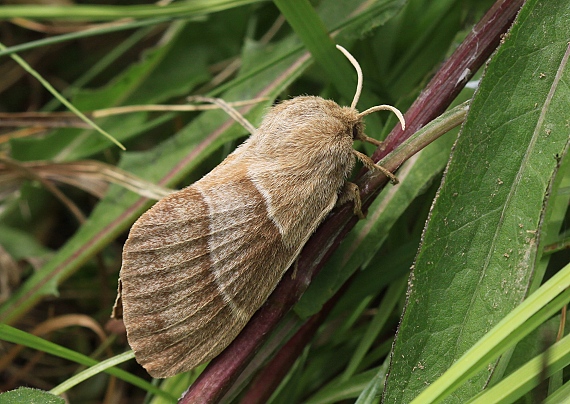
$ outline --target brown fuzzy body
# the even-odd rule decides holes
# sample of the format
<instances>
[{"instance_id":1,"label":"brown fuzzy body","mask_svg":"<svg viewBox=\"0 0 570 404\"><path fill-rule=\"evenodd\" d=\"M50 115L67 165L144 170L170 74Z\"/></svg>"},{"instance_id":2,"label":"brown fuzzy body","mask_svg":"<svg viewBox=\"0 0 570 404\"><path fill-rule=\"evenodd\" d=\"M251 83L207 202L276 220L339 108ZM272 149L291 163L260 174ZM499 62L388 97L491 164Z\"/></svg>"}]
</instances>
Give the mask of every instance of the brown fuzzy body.
<instances>
[{"instance_id":1,"label":"brown fuzzy body","mask_svg":"<svg viewBox=\"0 0 570 404\"><path fill-rule=\"evenodd\" d=\"M124 248L121 272L123 313L128 339L138 361L155 377L166 377L192 368L218 355L237 335L273 290L284 273L293 262L310 236L335 205L355 162L352 143L362 132L362 123L357 111L318 97L298 97L271 108L257 131L210 173L192 185L163 199L138 219L132 228Z\"/></svg>"}]
</instances>

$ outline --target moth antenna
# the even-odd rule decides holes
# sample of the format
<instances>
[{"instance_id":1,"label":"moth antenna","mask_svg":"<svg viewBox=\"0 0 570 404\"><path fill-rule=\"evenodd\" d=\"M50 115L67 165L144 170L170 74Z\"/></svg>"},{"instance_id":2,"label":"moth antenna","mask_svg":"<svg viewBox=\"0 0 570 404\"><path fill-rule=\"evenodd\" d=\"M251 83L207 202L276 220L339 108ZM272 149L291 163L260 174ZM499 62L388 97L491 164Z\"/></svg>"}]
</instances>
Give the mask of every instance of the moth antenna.
<instances>
[{"instance_id":1,"label":"moth antenna","mask_svg":"<svg viewBox=\"0 0 570 404\"><path fill-rule=\"evenodd\" d=\"M256 132L256 128L238 111L222 99L202 96L191 96L186 98L190 102L206 102L211 103L216 105L225 112L233 119L243 127L251 134L253 134Z\"/></svg>"},{"instance_id":2,"label":"moth antenna","mask_svg":"<svg viewBox=\"0 0 570 404\"><path fill-rule=\"evenodd\" d=\"M382 110L387 110L392 112L396 115L399 120L402 127L402 130L405 130L406 125L405 123L405 119L402 113L396 108L390 105L379 105L370 108L358 114L359 117L363 117L374 112Z\"/></svg>"},{"instance_id":3,"label":"moth antenna","mask_svg":"<svg viewBox=\"0 0 570 404\"><path fill-rule=\"evenodd\" d=\"M337 44L336 47L338 49L343 53L355 68L357 73L357 86L355 95L351 104L351 108L355 109L360 97L362 89L363 83L363 77L362 70L357 60L342 46Z\"/></svg>"}]
</instances>

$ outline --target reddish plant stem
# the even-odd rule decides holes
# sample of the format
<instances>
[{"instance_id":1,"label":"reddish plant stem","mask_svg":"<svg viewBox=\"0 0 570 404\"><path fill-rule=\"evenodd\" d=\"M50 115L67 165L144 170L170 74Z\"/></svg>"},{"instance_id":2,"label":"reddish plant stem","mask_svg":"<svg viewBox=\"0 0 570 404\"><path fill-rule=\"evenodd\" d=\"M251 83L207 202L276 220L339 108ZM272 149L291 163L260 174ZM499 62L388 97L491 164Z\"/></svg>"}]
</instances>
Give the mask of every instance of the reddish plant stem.
<instances>
[{"instance_id":1,"label":"reddish plant stem","mask_svg":"<svg viewBox=\"0 0 570 404\"><path fill-rule=\"evenodd\" d=\"M240 400L240 404L262 404L268 401L271 396L295 362L306 346L307 341L311 340L336 303L346 290L349 283L348 281L323 307L318 313L309 318L295 334L279 351L275 356L252 381L247 392Z\"/></svg>"},{"instance_id":2,"label":"reddish plant stem","mask_svg":"<svg viewBox=\"0 0 570 404\"><path fill-rule=\"evenodd\" d=\"M399 124L395 126L382 145L372 156L373 161L379 161L423 126L444 112L477 70L491 55L498 46L502 36L507 31L525 0L497 0L493 5L446 62L441 67L405 114L406 128L404 132ZM377 181L368 184L369 189L374 189L378 187Z\"/></svg>"},{"instance_id":3,"label":"reddish plant stem","mask_svg":"<svg viewBox=\"0 0 570 404\"><path fill-rule=\"evenodd\" d=\"M259 347L265 340L267 335L300 297L300 290L305 290L309 280L306 273L302 274L298 273L294 279L275 290L272 295L280 298L270 298L252 318L249 323L232 343L217 357L212 361L179 402L180 404L209 403L214 403L220 400L254 355ZM284 277L291 280L290 269Z\"/></svg>"},{"instance_id":4,"label":"reddish plant stem","mask_svg":"<svg viewBox=\"0 0 570 404\"><path fill-rule=\"evenodd\" d=\"M253 317L237 338L216 358L210 364L179 401L180 404L199 403L216 403L222 398L265 340L267 335L300 298L312 280L341 241L357 222L350 206L346 205L333 211L305 246L298 260L296 277L292 278L290 269L264 305ZM387 138L382 148L372 156L376 162L393 150L416 131L441 114L451 103L469 79L489 57L499 44L501 37L508 29L524 1L520 0L498 0L494 4L454 53L443 65L405 115L407 127L405 132L398 125ZM382 176L363 176L359 184L364 207L368 207L388 180Z\"/></svg>"}]
</instances>

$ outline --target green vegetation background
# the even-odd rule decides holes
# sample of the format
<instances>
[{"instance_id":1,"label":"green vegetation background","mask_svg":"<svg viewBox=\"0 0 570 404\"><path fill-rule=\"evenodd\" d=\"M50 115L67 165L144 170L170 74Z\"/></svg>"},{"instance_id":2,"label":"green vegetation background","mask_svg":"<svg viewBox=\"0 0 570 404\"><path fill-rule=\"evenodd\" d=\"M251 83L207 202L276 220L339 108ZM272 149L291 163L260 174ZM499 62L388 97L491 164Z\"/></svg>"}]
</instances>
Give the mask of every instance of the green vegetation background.
<instances>
[{"instance_id":1,"label":"green vegetation background","mask_svg":"<svg viewBox=\"0 0 570 404\"><path fill-rule=\"evenodd\" d=\"M568 57L570 6L561 0L527 2L512 30L488 66L459 137L456 128L413 157L399 170L400 185L387 187L370 209L368 216L347 237L288 318L299 326L351 279L338 303L270 399L271 403L379 402L383 391L386 402L509 402L556 401L570 390L564 369L570 361L570 343L556 334L561 322L560 308L569 300L568 206L570 183L567 154L570 129L570 71ZM356 85L352 67L319 35L323 30L335 34L334 41L348 48L362 66L365 81L360 110L385 102L405 110L493 2L460 0L352 1L175 1L167 6L126 4L45 6L0 6L0 40L7 50L0 51L0 112L65 111L60 102L7 53L15 52L82 112L132 105L185 104L187 95L204 94L235 102L265 96L266 100L244 109L246 117L256 125L273 101L303 94L318 94L349 106ZM175 189L194 182L220 162L248 134L222 112L137 112L92 119L126 147L126 152L78 119L61 116L51 120L65 127L43 129L7 127L0 130L0 242L1 274L0 338L4 352L0 361L2 390L31 386L68 397L71 402L141 402L173 402L203 368L155 384L133 359L122 331L108 319L114 302L123 241L132 222L154 202L132 191L150 188L139 179ZM368 134L381 140L396 123L392 116L376 114L366 119ZM475 96L471 85L458 96L454 105ZM528 362L559 340L545 359ZM21 350L9 342L22 343L28 347ZM374 148L361 146L369 156ZM52 37L52 43L35 42Z\"/></svg>"}]
</instances>

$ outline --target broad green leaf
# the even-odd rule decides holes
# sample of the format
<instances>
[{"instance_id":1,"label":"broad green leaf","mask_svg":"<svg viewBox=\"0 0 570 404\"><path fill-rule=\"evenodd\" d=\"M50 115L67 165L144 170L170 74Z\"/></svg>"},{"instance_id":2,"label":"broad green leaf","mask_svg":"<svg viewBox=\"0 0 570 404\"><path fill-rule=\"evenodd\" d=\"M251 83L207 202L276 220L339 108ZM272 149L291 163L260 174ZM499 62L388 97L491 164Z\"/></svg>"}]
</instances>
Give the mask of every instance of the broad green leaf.
<instances>
[{"instance_id":1,"label":"broad green leaf","mask_svg":"<svg viewBox=\"0 0 570 404\"><path fill-rule=\"evenodd\" d=\"M306 317L318 311L322 306L358 268L364 267L373 272L379 281L378 270L384 268L382 261L377 262L372 259L387 237L392 228L412 201L426 190L426 185L441 173L448 159L455 132L451 132L419 152L404 164L397 173L400 183L395 186L387 186L371 206L366 219L359 222L335 252L323 270L296 306L295 310L302 317Z\"/></svg>"},{"instance_id":2,"label":"broad green leaf","mask_svg":"<svg viewBox=\"0 0 570 404\"><path fill-rule=\"evenodd\" d=\"M2 393L0 393L0 403L21 404L65 404L65 400L62 398L42 390L25 387L20 387L18 389Z\"/></svg>"},{"instance_id":3,"label":"broad green leaf","mask_svg":"<svg viewBox=\"0 0 570 404\"><path fill-rule=\"evenodd\" d=\"M549 196L558 192L553 186L558 163L557 158L564 158L570 132L567 126L570 73L568 65L568 49L570 5L564 0L546 2L528 1L500 49L493 57L472 103L470 111L454 150L445 178L433 208L410 282L409 297L394 349L391 369L385 392L385 402L408 402L435 380L487 331L526 297L536 269L540 236ZM489 361L489 367L478 374L448 398L447 402L463 403L483 388L496 363Z\"/></svg>"},{"instance_id":4,"label":"broad green leaf","mask_svg":"<svg viewBox=\"0 0 570 404\"><path fill-rule=\"evenodd\" d=\"M495 326L481 338L440 377L433 382L413 400L410 404L418 404L439 403L449 396L482 369L488 370L489 363L496 357L512 347L551 317L570 301L570 263L544 284L526 300L507 315ZM564 357L566 349L564 347L562 356L558 358L558 369L568 364L568 358ZM418 365L419 370L425 370L425 365Z\"/></svg>"}]
</instances>

